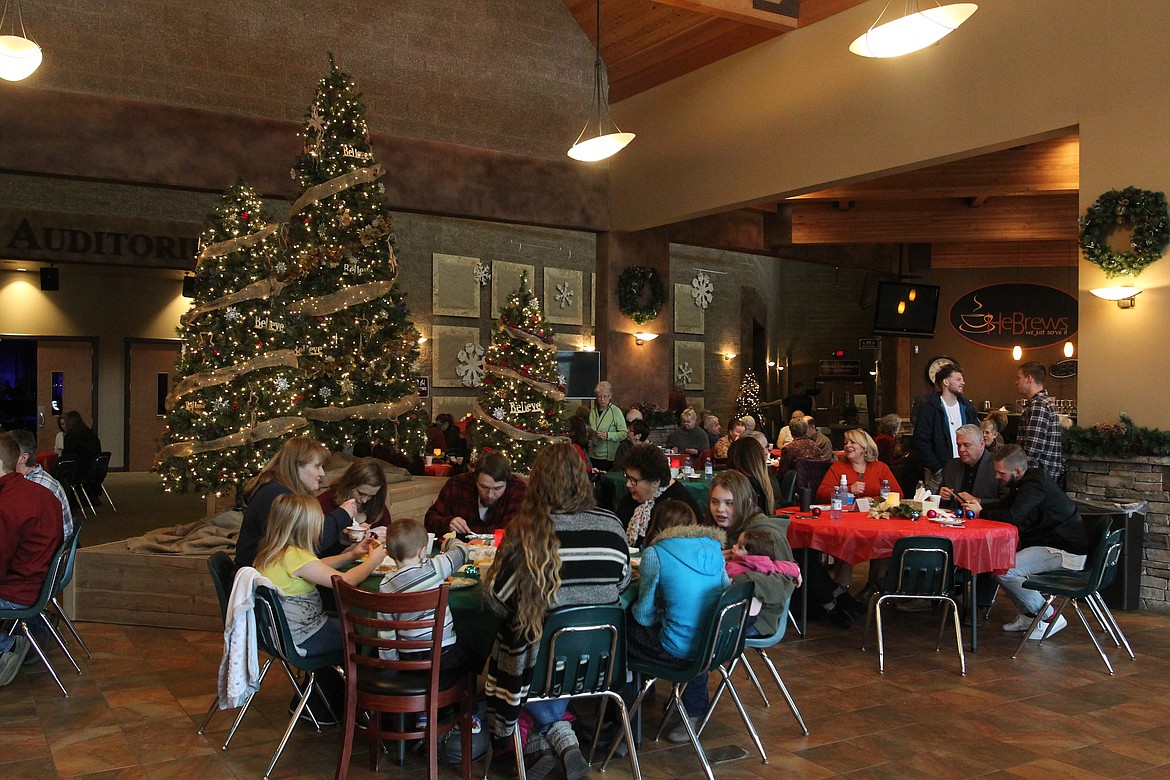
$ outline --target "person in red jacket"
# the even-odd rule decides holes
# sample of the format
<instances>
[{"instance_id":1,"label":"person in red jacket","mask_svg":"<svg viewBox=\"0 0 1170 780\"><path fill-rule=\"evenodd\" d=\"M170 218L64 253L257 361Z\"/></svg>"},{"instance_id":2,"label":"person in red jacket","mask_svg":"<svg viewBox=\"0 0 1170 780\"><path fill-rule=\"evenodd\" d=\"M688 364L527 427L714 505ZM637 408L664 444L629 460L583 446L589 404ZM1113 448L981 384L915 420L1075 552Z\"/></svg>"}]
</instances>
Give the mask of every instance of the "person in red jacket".
<instances>
[{"instance_id":1,"label":"person in red jacket","mask_svg":"<svg viewBox=\"0 0 1170 780\"><path fill-rule=\"evenodd\" d=\"M50 490L25 478L15 467L22 451L16 441L9 434L0 434L0 608L28 607L37 601L54 556L64 543L61 505ZM6 685L14 679L30 647L25 637L13 637L0 630L0 686Z\"/></svg>"},{"instance_id":2,"label":"person in red jacket","mask_svg":"<svg viewBox=\"0 0 1170 780\"><path fill-rule=\"evenodd\" d=\"M473 472L454 476L449 479L425 515L425 525L428 531L442 535L452 530L461 535L472 533L488 533L506 526L519 510L526 491L526 484L523 479L512 473L510 461L499 452L489 452L482 456Z\"/></svg>"}]
</instances>

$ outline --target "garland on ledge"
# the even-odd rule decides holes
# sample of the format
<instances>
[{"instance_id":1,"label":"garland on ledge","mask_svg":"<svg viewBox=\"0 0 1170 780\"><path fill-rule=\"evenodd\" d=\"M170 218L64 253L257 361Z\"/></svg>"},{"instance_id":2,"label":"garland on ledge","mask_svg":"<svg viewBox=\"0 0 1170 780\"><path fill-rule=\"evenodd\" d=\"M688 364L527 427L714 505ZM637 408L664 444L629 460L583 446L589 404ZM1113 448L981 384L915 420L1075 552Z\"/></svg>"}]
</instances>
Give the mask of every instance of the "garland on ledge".
<instances>
[{"instance_id":1,"label":"garland on ledge","mask_svg":"<svg viewBox=\"0 0 1170 780\"><path fill-rule=\"evenodd\" d=\"M1100 196L1080 220L1079 244L1087 260L1102 268L1108 278L1126 275L1137 276L1149 265L1161 258L1170 240L1170 219L1165 193L1129 187L1123 190L1112 190ZM1118 226L1134 228L1131 242L1132 252L1113 252L1108 245L1108 236L1111 229Z\"/></svg>"},{"instance_id":2,"label":"garland on ledge","mask_svg":"<svg viewBox=\"0 0 1170 780\"><path fill-rule=\"evenodd\" d=\"M662 277L657 270L647 266L631 266L621 272L618 282L618 295L620 312L641 326L657 318L661 312L665 301L665 287ZM648 298L646 296L648 286Z\"/></svg>"}]
</instances>

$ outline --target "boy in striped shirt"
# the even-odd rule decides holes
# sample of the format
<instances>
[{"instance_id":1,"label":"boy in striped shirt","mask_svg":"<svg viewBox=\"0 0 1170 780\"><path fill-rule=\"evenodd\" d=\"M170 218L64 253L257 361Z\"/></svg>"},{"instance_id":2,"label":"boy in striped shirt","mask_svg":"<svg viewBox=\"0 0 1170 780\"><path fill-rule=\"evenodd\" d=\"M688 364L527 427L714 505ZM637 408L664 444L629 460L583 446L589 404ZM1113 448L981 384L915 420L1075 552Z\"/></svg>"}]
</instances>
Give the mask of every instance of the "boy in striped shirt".
<instances>
[{"instance_id":1,"label":"boy in striped shirt","mask_svg":"<svg viewBox=\"0 0 1170 780\"><path fill-rule=\"evenodd\" d=\"M386 593L416 592L437 588L457 569L465 564L469 558L467 545L454 537L444 540L441 554L429 559L428 533L422 522L411 518L403 518L394 521L387 530L386 551L398 566L397 571L388 573L380 585L380 591ZM462 661L456 642L456 634L451 613L448 608L444 621L440 669L444 672L457 667ZM433 620L433 610L382 616L387 619L402 620ZM400 633L403 639L427 641L433 637L430 629L417 629Z\"/></svg>"}]
</instances>

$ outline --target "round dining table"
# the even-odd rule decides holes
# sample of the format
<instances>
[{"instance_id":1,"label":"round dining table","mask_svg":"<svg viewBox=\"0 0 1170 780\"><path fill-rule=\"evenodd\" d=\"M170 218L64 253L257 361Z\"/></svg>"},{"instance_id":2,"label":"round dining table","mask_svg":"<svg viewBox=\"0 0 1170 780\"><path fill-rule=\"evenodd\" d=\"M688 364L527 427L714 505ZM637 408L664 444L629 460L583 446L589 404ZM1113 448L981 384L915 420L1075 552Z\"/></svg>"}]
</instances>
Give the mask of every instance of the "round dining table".
<instances>
[{"instance_id":1,"label":"round dining table","mask_svg":"<svg viewBox=\"0 0 1170 780\"><path fill-rule=\"evenodd\" d=\"M827 509L817 516L787 509L777 513L789 517L788 540L793 549L804 549L807 563L808 549L820 551L852 565L870 560L890 557L897 539L910 536L938 536L950 539L954 549L955 565L972 573L1003 572L1014 565L1018 541L1018 530L1011 524L981 519L969 519L961 526L947 526L923 517L913 520L898 518L879 519L860 512L845 512L840 520L831 520ZM972 620L971 651L977 650L977 606L973 597L969 599ZM807 621L807 592L801 587L802 607L801 632L804 636Z\"/></svg>"}]
</instances>

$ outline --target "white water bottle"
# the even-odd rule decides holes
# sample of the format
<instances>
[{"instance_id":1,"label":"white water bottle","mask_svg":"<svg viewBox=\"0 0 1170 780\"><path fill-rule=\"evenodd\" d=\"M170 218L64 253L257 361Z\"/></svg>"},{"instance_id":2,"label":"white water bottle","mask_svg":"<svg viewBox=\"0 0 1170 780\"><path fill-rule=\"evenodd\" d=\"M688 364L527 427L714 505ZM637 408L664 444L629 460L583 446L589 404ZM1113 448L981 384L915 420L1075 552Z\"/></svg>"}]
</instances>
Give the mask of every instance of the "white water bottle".
<instances>
[{"instance_id":1,"label":"white water bottle","mask_svg":"<svg viewBox=\"0 0 1170 780\"><path fill-rule=\"evenodd\" d=\"M842 518L843 506L845 500L845 496L848 492L846 477L842 474L840 484L834 487L831 497L830 512L830 520L839 520Z\"/></svg>"}]
</instances>

